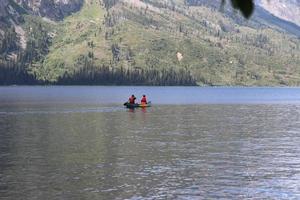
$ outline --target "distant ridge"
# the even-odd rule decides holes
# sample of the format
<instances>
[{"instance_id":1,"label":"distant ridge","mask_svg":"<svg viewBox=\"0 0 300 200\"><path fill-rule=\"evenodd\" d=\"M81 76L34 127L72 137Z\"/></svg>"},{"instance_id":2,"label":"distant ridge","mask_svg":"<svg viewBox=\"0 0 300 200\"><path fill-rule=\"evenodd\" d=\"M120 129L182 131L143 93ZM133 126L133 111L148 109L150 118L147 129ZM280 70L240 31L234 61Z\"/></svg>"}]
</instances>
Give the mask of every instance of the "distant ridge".
<instances>
[{"instance_id":1,"label":"distant ridge","mask_svg":"<svg viewBox=\"0 0 300 200\"><path fill-rule=\"evenodd\" d=\"M280 18L274 15L268 11L263 8L259 6L257 6L256 9L254 16L257 16L269 22L270 23L275 25L281 28L282 30L294 35L295 35L298 37L300 37L300 26L294 23Z\"/></svg>"}]
</instances>

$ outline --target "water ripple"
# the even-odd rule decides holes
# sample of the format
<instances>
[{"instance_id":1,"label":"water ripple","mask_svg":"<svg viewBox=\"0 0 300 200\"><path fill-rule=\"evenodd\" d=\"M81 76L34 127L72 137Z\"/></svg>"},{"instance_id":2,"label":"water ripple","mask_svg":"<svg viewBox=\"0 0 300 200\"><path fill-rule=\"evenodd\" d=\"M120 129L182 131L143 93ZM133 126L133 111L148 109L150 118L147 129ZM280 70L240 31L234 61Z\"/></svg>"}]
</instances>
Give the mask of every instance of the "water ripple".
<instances>
[{"instance_id":1,"label":"water ripple","mask_svg":"<svg viewBox=\"0 0 300 200\"><path fill-rule=\"evenodd\" d=\"M101 107L97 108L82 108L58 110L34 110L16 111L0 111L0 115L34 115L39 114L37 115L44 114L63 114L82 113L92 113L115 112L124 111L124 108L122 107Z\"/></svg>"},{"instance_id":2,"label":"water ripple","mask_svg":"<svg viewBox=\"0 0 300 200\"><path fill-rule=\"evenodd\" d=\"M191 200L206 199L300 199L300 193L300 114L298 105L189 105L187 106L156 106L145 111L138 109L132 113L121 107L71 107L53 108L46 111L40 108L28 110L21 108L0 114L0 195L8 199L132 199L187 199Z\"/></svg>"}]
</instances>

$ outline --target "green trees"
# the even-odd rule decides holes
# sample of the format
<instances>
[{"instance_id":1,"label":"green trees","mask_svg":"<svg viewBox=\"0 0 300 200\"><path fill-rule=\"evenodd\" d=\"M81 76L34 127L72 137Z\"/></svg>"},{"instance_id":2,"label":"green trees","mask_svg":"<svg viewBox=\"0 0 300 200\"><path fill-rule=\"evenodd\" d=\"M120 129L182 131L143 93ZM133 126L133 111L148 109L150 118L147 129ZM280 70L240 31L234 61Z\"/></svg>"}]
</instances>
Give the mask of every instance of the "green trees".
<instances>
[{"instance_id":1,"label":"green trees","mask_svg":"<svg viewBox=\"0 0 300 200\"><path fill-rule=\"evenodd\" d=\"M122 67L112 69L111 67L103 65L100 67L96 67L90 62L86 61L84 66L77 71L72 74L66 74L58 80L57 84L68 85L126 85L164 85L168 86L175 85L191 86L196 85L196 81L191 75L190 71L185 69L175 70L171 67L167 69L159 70L154 68L138 69L126 69Z\"/></svg>"},{"instance_id":2,"label":"green trees","mask_svg":"<svg viewBox=\"0 0 300 200\"><path fill-rule=\"evenodd\" d=\"M267 21L260 22L255 15L253 20L246 21L241 15L233 14L229 0L223 12L219 12L221 0L208 1L204 0L186 0L185 5L180 1L143 0L136 4L131 2L105 1L90 0L81 11L56 24L50 23L37 17L24 16L25 23L22 27L26 31L27 47L25 51L16 51L20 48L18 44L19 37L15 30L7 31L4 41L0 39L0 55L1 67L4 66L6 75L9 69L13 71L7 76L12 77L11 85L17 82L12 76L14 72L27 74L27 78L20 78L26 85L31 78L36 78L38 83L65 84L116 84L161 85L192 85L196 83L202 85L257 85L300 84L298 67L300 62L300 50L299 39L269 26ZM4 81L8 83L7 78L1 77ZM177 54L181 55L180 60Z\"/></svg>"},{"instance_id":3,"label":"green trees","mask_svg":"<svg viewBox=\"0 0 300 200\"><path fill-rule=\"evenodd\" d=\"M41 84L41 82L37 80L35 76L28 73L26 69L23 67L22 63L19 63L11 61L9 62L5 62L7 63L0 62L0 85L4 85L23 84L29 85L36 84Z\"/></svg>"}]
</instances>

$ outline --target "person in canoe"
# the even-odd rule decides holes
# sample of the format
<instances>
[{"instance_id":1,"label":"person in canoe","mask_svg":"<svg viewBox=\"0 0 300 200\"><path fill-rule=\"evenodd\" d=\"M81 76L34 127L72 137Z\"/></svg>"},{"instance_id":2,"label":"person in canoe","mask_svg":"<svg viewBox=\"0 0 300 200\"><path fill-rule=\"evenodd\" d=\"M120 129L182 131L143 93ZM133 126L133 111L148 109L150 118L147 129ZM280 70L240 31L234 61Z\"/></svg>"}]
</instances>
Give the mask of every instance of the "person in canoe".
<instances>
[{"instance_id":1,"label":"person in canoe","mask_svg":"<svg viewBox=\"0 0 300 200\"><path fill-rule=\"evenodd\" d=\"M126 106L128 108L137 108L141 107L139 108L151 107L151 102L149 101L147 101L146 95L143 95L141 101L140 105L138 102L135 102L136 98L134 95L132 95L128 98L130 99L122 105Z\"/></svg>"},{"instance_id":2,"label":"person in canoe","mask_svg":"<svg viewBox=\"0 0 300 200\"><path fill-rule=\"evenodd\" d=\"M129 97L128 103L133 104L135 104L136 97L132 94L131 97Z\"/></svg>"},{"instance_id":3,"label":"person in canoe","mask_svg":"<svg viewBox=\"0 0 300 200\"><path fill-rule=\"evenodd\" d=\"M146 95L143 95L141 100L141 104L147 104L148 103L147 100Z\"/></svg>"}]
</instances>

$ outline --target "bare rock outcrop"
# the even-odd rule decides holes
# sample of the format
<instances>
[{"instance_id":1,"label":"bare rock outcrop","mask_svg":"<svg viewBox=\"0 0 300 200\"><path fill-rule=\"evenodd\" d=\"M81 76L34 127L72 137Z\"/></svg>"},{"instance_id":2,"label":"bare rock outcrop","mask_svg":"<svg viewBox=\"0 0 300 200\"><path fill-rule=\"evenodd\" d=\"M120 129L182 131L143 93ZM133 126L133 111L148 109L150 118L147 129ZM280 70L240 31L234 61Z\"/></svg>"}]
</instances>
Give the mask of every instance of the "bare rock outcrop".
<instances>
[{"instance_id":1,"label":"bare rock outcrop","mask_svg":"<svg viewBox=\"0 0 300 200\"><path fill-rule=\"evenodd\" d=\"M82 6L84 2L84 0L15 0L16 3L27 10L32 14L48 18L52 20L60 20L74 12L79 11Z\"/></svg>"}]
</instances>

